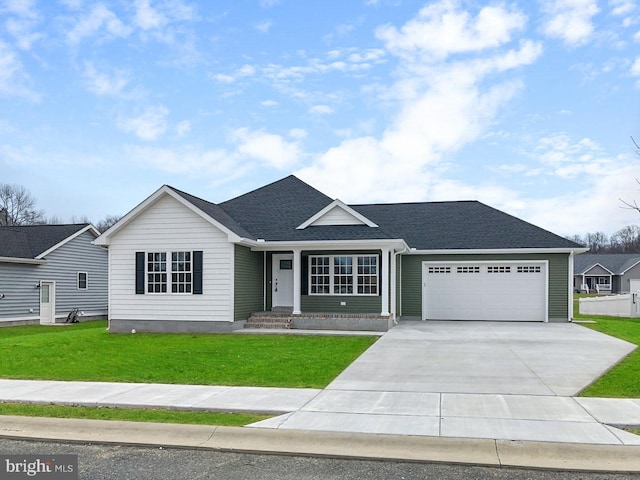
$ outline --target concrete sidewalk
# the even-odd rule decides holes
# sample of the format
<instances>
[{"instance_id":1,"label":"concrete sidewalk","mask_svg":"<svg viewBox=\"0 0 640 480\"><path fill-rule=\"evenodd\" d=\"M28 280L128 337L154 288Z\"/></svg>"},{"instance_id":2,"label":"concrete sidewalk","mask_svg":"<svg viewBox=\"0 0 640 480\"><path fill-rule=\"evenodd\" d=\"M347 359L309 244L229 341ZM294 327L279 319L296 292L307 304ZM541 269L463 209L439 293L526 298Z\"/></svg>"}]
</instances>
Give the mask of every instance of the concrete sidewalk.
<instances>
[{"instance_id":1,"label":"concrete sidewalk","mask_svg":"<svg viewBox=\"0 0 640 480\"><path fill-rule=\"evenodd\" d=\"M521 395L360 391L180 385L10 380L0 380L0 401L29 403L137 408L149 407L186 410L270 413L281 415L248 426L257 429L298 430L438 437L554 442L600 445L640 445L640 437L613 426L640 425L640 400Z\"/></svg>"}]
</instances>

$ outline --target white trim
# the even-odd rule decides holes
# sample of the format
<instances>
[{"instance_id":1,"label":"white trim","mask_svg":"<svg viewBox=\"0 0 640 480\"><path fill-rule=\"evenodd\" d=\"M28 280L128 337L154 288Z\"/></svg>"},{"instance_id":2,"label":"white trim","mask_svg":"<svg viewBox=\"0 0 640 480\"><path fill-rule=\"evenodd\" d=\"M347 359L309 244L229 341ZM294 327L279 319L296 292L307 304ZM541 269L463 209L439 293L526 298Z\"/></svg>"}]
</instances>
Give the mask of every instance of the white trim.
<instances>
[{"instance_id":1,"label":"white trim","mask_svg":"<svg viewBox=\"0 0 640 480\"><path fill-rule=\"evenodd\" d=\"M77 271L76 274L76 290L80 290L85 291L89 290L89 273L86 271ZM80 288L80 274L84 274L85 276L85 286L84 288Z\"/></svg>"},{"instance_id":2,"label":"white trim","mask_svg":"<svg viewBox=\"0 0 640 480\"><path fill-rule=\"evenodd\" d=\"M366 217L344 203L340 199L335 199L334 201L321 210L301 224L295 229L304 229L310 226L319 219L335 208L340 208L360 222L370 227L377 227L379 226Z\"/></svg>"},{"instance_id":3,"label":"white trim","mask_svg":"<svg viewBox=\"0 0 640 480\"><path fill-rule=\"evenodd\" d=\"M569 322L573 320L574 312L573 302L574 296L574 285L573 287L574 279L574 254L573 252L569 254L568 267L568 318Z\"/></svg>"},{"instance_id":4,"label":"white trim","mask_svg":"<svg viewBox=\"0 0 640 480\"><path fill-rule=\"evenodd\" d=\"M389 307L389 266L390 260L389 262L390 249L383 249L381 253L381 283L380 289L381 295L381 316L390 316Z\"/></svg>"},{"instance_id":5,"label":"white trim","mask_svg":"<svg viewBox=\"0 0 640 480\"><path fill-rule=\"evenodd\" d=\"M545 298L544 323L549 323L549 260L543 260L510 259L500 260L477 260L455 261L449 261L445 260L439 260L421 261L421 268L421 319L425 321L426 303L425 293L426 281L424 274L426 266L430 264L448 264L452 265L461 264L480 264L484 265L491 264L507 263L512 264L520 263L525 264L539 264L545 266ZM569 298L573 298L571 294Z\"/></svg>"},{"instance_id":6,"label":"white trim","mask_svg":"<svg viewBox=\"0 0 640 480\"><path fill-rule=\"evenodd\" d=\"M561 253L583 253L589 249L551 248L502 248L500 249L445 249L425 250L409 249L407 253L413 255L442 254L444 255L449 254L453 255L454 254L533 254L538 253L542 254Z\"/></svg>"},{"instance_id":7,"label":"white trim","mask_svg":"<svg viewBox=\"0 0 640 480\"><path fill-rule=\"evenodd\" d=\"M607 271L611 275L612 275L616 274L598 262L592 264L580 274L590 276L604 276L601 274L589 274L588 272L592 269L598 266Z\"/></svg>"},{"instance_id":8,"label":"white trim","mask_svg":"<svg viewBox=\"0 0 640 480\"><path fill-rule=\"evenodd\" d=\"M633 268L639 264L640 264L640 259L639 261L635 263L623 271L616 275L621 275L619 276L626 274L626 272Z\"/></svg>"},{"instance_id":9,"label":"white trim","mask_svg":"<svg viewBox=\"0 0 640 480\"><path fill-rule=\"evenodd\" d=\"M99 232L93 225L89 224L84 227L55 245L51 247L44 252L35 257L35 259L42 259L55 250L59 248L65 244L76 238L87 231L90 231L96 238L100 236Z\"/></svg>"},{"instance_id":10,"label":"white trim","mask_svg":"<svg viewBox=\"0 0 640 480\"><path fill-rule=\"evenodd\" d=\"M382 281L379 280L382 273L382 259L380 253L368 253L362 252L354 254L340 254L339 251L336 255L318 254L312 254L308 255L308 275L307 277L309 289L308 296L331 297L350 296L367 297L374 297L381 296ZM312 283L311 258L329 258L329 274L330 280L329 289L329 293L311 293ZM362 257L371 257L376 259L376 293L357 293L358 283L358 276L366 276L373 277L373 274L359 274L357 271L358 264L357 259ZM335 276L345 276L341 274L336 274L334 268L335 264L334 259L337 257L347 257L352 259L352 272L351 276L353 280L352 287L352 293L334 293L335 281ZM380 262L377 261L380 257ZM325 276L324 274L319 276Z\"/></svg>"},{"instance_id":11,"label":"white trim","mask_svg":"<svg viewBox=\"0 0 640 480\"><path fill-rule=\"evenodd\" d=\"M301 249L294 249L293 254L293 309L292 313L295 315L298 315L302 313L301 308L301 280L302 268Z\"/></svg>"},{"instance_id":12,"label":"white trim","mask_svg":"<svg viewBox=\"0 0 640 480\"><path fill-rule=\"evenodd\" d=\"M308 241L280 241L258 242L242 239L241 244L248 246L254 251L269 251L292 250L295 248L299 248L303 250L337 250L360 249L379 249L386 248L400 250L407 247L405 242L401 239L342 240Z\"/></svg>"},{"instance_id":13,"label":"white trim","mask_svg":"<svg viewBox=\"0 0 640 480\"><path fill-rule=\"evenodd\" d=\"M230 242L241 242L243 239L238 235L187 200L166 184L164 185L129 212L116 223L92 242L97 245L106 246L110 245L110 237L116 233L131 222L159 200L164 195L168 195L226 234Z\"/></svg>"},{"instance_id":14,"label":"white trim","mask_svg":"<svg viewBox=\"0 0 640 480\"><path fill-rule=\"evenodd\" d=\"M229 244L230 249L230 253L231 259L229 269L230 267L229 298L229 323L235 322L235 266L236 262L235 260L236 248L234 244ZM204 252L203 254L203 268L202 289L205 293L205 289L204 258Z\"/></svg>"},{"instance_id":15,"label":"white trim","mask_svg":"<svg viewBox=\"0 0 640 480\"><path fill-rule=\"evenodd\" d=\"M42 265L47 263L47 260L41 259L17 258L19 257L0 257L0 263L12 263L25 264Z\"/></svg>"}]
</instances>

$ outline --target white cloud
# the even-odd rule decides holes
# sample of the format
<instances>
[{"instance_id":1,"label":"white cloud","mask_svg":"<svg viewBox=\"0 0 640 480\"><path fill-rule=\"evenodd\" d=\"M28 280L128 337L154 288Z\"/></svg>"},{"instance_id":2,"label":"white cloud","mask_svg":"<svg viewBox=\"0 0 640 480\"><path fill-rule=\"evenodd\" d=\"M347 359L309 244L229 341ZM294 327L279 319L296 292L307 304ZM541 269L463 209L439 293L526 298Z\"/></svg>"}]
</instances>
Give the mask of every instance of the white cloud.
<instances>
[{"instance_id":1,"label":"white cloud","mask_svg":"<svg viewBox=\"0 0 640 480\"><path fill-rule=\"evenodd\" d=\"M139 115L134 117L122 118L118 119L118 127L122 130L129 133L133 133L141 139L150 141L155 140L167 130L167 118L170 110L163 106L153 106L147 108L144 112Z\"/></svg>"},{"instance_id":2,"label":"white cloud","mask_svg":"<svg viewBox=\"0 0 640 480\"><path fill-rule=\"evenodd\" d=\"M139 164L172 174L180 174L198 177L205 175L230 175L237 167L227 152L221 149L217 150L201 150L193 146L189 146L174 150L170 149L146 146L126 146L124 155L133 163Z\"/></svg>"},{"instance_id":3,"label":"white cloud","mask_svg":"<svg viewBox=\"0 0 640 480\"><path fill-rule=\"evenodd\" d=\"M295 128L290 130L289 129L288 135L289 133L289 136L295 139L302 139L307 137L308 133L306 130L299 128Z\"/></svg>"},{"instance_id":4,"label":"white cloud","mask_svg":"<svg viewBox=\"0 0 640 480\"><path fill-rule=\"evenodd\" d=\"M261 22L260 22L255 25L255 28L259 31L263 33L268 33L268 32L273 24L274 23L270 20L265 20Z\"/></svg>"},{"instance_id":5,"label":"white cloud","mask_svg":"<svg viewBox=\"0 0 640 480\"><path fill-rule=\"evenodd\" d=\"M634 0L609 0L609 4L612 10L611 11L612 15L620 16L622 15L626 15L630 13L635 10L636 6Z\"/></svg>"},{"instance_id":6,"label":"white cloud","mask_svg":"<svg viewBox=\"0 0 640 480\"><path fill-rule=\"evenodd\" d=\"M640 78L640 55L638 58L637 56L632 66L630 71L633 76L639 76Z\"/></svg>"},{"instance_id":7,"label":"white cloud","mask_svg":"<svg viewBox=\"0 0 640 480\"><path fill-rule=\"evenodd\" d=\"M246 128L240 128L232 132L231 139L235 146L235 153L240 156L256 160L267 166L280 169L288 168L298 163L301 158L302 153L296 142L289 142L279 135L268 133L261 130L253 131Z\"/></svg>"},{"instance_id":8,"label":"white cloud","mask_svg":"<svg viewBox=\"0 0 640 480\"><path fill-rule=\"evenodd\" d=\"M387 49L396 55L408 59L414 59L418 56L424 59L442 60L453 54L480 51L501 46L510 41L514 33L523 30L527 18L520 12L508 10L500 6L487 6L482 8L474 18L470 13L461 9L458 1L444 0L427 6L420 10L418 17L408 22L399 29L389 25L376 29L376 36L385 42Z\"/></svg>"},{"instance_id":9,"label":"white cloud","mask_svg":"<svg viewBox=\"0 0 640 480\"><path fill-rule=\"evenodd\" d=\"M278 105L279 103L276 101L272 100L268 99L270 100L264 100L260 102L263 107L273 107Z\"/></svg>"},{"instance_id":10,"label":"white cloud","mask_svg":"<svg viewBox=\"0 0 640 480\"><path fill-rule=\"evenodd\" d=\"M550 37L557 38L561 40L570 46L579 46L588 42L591 38L594 32L593 18L599 11L597 4L597 0L546 0L543 5L543 9L547 15L546 22L543 28L544 33Z\"/></svg>"},{"instance_id":11,"label":"white cloud","mask_svg":"<svg viewBox=\"0 0 640 480\"><path fill-rule=\"evenodd\" d=\"M259 2L260 6L264 8L268 8L276 6L280 4L281 2L281 0L260 0Z\"/></svg>"},{"instance_id":12,"label":"white cloud","mask_svg":"<svg viewBox=\"0 0 640 480\"><path fill-rule=\"evenodd\" d=\"M40 95L33 91L30 87L30 79L24 70L22 63L15 52L7 44L0 40L0 96L19 96L35 102L40 101Z\"/></svg>"},{"instance_id":13,"label":"white cloud","mask_svg":"<svg viewBox=\"0 0 640 480\"><path fill-rule=\"evenodd\" d=\"M130 83L131 75L129 71L121 69L116 69L110 74L103 72L97 70L92 62L86 62L83 74L88 90L98 95L115 96L121 96L125 88Z\"/></svg>"},{"instance_id":14,"label":"white cloud","mask_svg":"<svg viewBox=\"0 0 640 480\"><path fill-rule=\"evenodd\" d=\"M134 21L137 26L144 30L155 29L161 28L163 26L167 23L167 19L157 10L152 7L149 0L135 0L135 12Z\"/></svg>"},{"instance_id":15,"label":"white cloud","mask_svg":"<svg viewBox=\"0 0 640 480\"><path fill-rule=\"evenodd\" d=\"M184 120L179 122L176 126L176 134L180 137L181 137L187 134L191 129L191 125L189 121L188 120Z\"/></svg>"},{"instance_id":16,"label":"white cloud","mask_svg":"<svg viewBox=\"0 0 640 480\"><path fill-rule=\"evenodd\" d=\"M30 50L33 44L44 37L44 33L34 31L35 27L41 22L41 16L36 7L34 0L7 0L0 7L0 14L7 17L4 26L7 32L15 39L17 47L22 50Z\"/></svg>"},{"instance_id":17,"label":"white cloud","mask_svg":"<svg viewBox=\"0 0 640 480\"><path fill-rule=\"evenodd\" d=\"M310 113L314 115L324 115L333 113L334 109L327 105L314 105L316 106L312 106L309 110L309 114Z\"/></svg>"},{"instance_id":18,"label":"white cloud","mask_svg":"<svg viewBox=\"0 0 640 480\"><path fill-rule=\"evenodd\" d=\"M79 44L83 39L96 35L104 30L104 35L111 37L123 38L128 36L132 32L131 28L125 25L117 16L102 3L99 3L92 6L91 11L87 14L82 15L77 21L74 27L68 32L67 37L68 41L72 44Z\"/></svg>"}]
</instances>

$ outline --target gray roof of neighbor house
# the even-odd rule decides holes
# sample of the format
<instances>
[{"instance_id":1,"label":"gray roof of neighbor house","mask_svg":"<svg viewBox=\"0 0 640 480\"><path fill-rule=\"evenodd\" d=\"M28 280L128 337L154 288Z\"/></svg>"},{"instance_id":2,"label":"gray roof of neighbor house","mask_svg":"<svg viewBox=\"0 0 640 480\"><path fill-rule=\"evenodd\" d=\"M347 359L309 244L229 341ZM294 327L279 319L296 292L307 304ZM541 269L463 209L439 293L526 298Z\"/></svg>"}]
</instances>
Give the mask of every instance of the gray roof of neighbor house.
<instances>
[{"instance_id":1,"label":"gray roof of neighbor house","mask_svg":"<svg viewBox=\"0 0 640 480\"><path fill-rule=\"evenodd\" d=\"M375 223L377 227L362 225L311 226L301 230L296 228L331 203L333 199L291 175L280 180L217 205L174 189L184 198L240 236L254 240L261 239L268 241L306 241L329 240L404 239L410 247L422 250L459 249L548 248L571 249L583 248L578 244L476 201L407 203L356 205L349 206Z\"/></svg>"},{"instance_id":2,"label":"gray roof of neighbor house","mask_svg":"<svg viewBox=\"0 0 640 480\"><path fill-rule=\"evenodd\" d=\"M580 275L586 272L598 264L610 271L614 274L619 275L627 270L640 261L640 254L586 254L577 255L574 259L574 274Z\"/></svg>"},{"instance_id":3,"label":"gray roof of neighbor house","mask_svg":"<svg viewBox=\"0 0 640 480\"><path fill-rule=\"evenodd\" d=\"M41 254L76 233L80 230L88 226L88 224L66 224L62 225L42 225L20 226L0 226L0 257L30 259L34 259Z\"/></svg>"}]
</instances>

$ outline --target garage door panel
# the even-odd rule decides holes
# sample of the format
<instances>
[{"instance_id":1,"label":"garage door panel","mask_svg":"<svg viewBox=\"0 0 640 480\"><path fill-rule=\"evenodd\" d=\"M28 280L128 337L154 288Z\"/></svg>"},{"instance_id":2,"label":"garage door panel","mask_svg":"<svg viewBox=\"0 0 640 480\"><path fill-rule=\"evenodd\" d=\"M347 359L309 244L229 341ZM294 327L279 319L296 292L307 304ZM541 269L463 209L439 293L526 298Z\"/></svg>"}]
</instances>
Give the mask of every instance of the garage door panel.
<instances>
[{"instance_id":1,"label":"garage door panel","mask_svg":"<svg viewBox=\"0 0 640 480\"><path fill-rule=\"evenodd\" d=\"M521 262L469 262L435 263L425 262L423 268L423 317L427 319L440 320L493 320L516 321L542 321L546 320L547 300L547 281L546 264L541 262Z\"/></svg>"}]
</instances>

